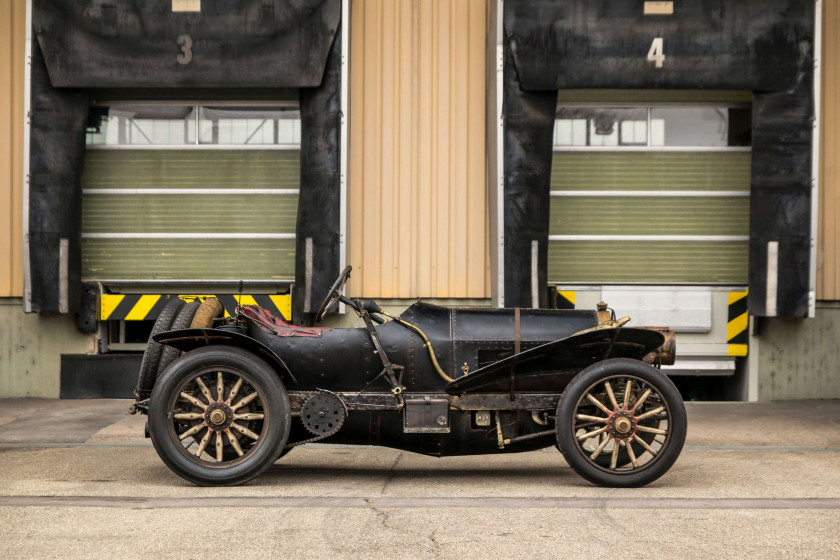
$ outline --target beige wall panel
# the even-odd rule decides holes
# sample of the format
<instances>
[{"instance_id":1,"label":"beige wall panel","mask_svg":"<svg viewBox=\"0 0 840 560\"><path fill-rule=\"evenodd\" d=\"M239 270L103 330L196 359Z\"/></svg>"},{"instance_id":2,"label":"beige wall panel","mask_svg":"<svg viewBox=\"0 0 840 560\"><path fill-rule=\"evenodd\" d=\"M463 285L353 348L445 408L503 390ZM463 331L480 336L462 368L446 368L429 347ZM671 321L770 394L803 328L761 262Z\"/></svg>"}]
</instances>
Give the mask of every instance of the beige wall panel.
<instances>
[{"instance_id":1,"label":"beige wall panel","mask_svg":"<svg viewBox=\"0 0 840 560\"><path fill-rule=\"evenodd\" d=\"M12 136L11 132L12 108L12 63L13 57L12 26L12 0L0 0L0 297L11 295L12 262L11 258L12 242L11 232L12 168Z\"/></svg>"},{"instance_id":2,"label":"beige wall panel","mask_svg":"<svg viewBox=\"0 0 840 560\"><path fill-rule=\"evenodd\" d=\"M22 204L23 95L24 87L24 52L25 0L0 0L0 297L21 297L23 290L22 228L21 218Z\"/></svg>"},{"instance_id":3,"label":"beige wall panel","mask_svg":"<svg viewBox=\"0 0 840 560\"><path fill-rule=\"evenodd\" d=\"M840 63L840 0L823 0L823 53L821 63L821 97L822 103L821 112L819 216L817 273L817 298L823 300L840 300L840 225L840 175L837 170L840 156L840 75L837 68Z\"/></svg>"},{"instance_id":4,"label":"beige wall panel","mask_svg":"<svg viewBox=\"0 0 840 560\"><path fill-rule=\"evenodd\" d=\"M481 298L489 296L487 236L488 222L485 144L485 70L486 0L352 0L351 9L349 183L348 189L349 263L355 267L349 291L356 296L391 298L428 297Z\"/></svg>"}]
</instances>

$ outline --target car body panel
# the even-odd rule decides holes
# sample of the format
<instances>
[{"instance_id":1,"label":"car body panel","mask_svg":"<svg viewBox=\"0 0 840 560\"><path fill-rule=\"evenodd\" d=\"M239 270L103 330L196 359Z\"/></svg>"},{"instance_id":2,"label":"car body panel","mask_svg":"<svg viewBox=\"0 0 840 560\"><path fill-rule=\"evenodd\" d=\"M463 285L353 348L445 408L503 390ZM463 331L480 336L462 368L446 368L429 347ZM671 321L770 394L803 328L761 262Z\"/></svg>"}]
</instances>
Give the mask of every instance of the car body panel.
<instances>
[{"instance_id":1,"label":"car body panel","mask_svg":"<svg viewBox=\"0 0 840 560\"><path fill-rule=\"evenodd\" d=\"M385 376L380 376L384 365L366 328L324 328L318 336L278 336L245 315L238 318L236 323L210 329L190 329L160 333L153 340L188 352L207 345L222 345L246 348L270 362L283 378L295 411L314 393L325 390L340 395L349 413L340 430L323 441L355 445L379 445L435 456L522 452L554 445L555 435L535 414L552 413L564 389L576 374L591 364L614 356L640 359L663 343L663 335L652 330L619 328L593 329L599 325L596 311L572 310L449 308L418 301L399 316L421 330L431 343L441 370L455 381L448 382L436 371L420 334L394 320L373 327L391 364L402 367L403 394L396 396ZM448 399L448 433L410 433L404 429L406 403L414 399ZM314 439L298 420L293 422L289 442L293 445ZM495 422L478 426L475 415L478 410L492 411ZM503 439L531 436L513 445L499 445L500 434Z\"/></svg>"},{"instance_id":2,"label":"car body panel","mask_svg":"<svg viewBox=\"0 0 840 560\"><path fill-rule=\"evenodd\" d=\"M458 395L467 392L486 392L510 390L513 378L514 389L525 391L562 391L567 383L562 382L588 366L599 361L612 358L623 358L640 359L663 344L665 338L660 332L631 328L612 328L585 332L539 346L495 362L450 383L445 387L448 394Z\"/></svg>"},{"instance_id":3,"label":"car body panel","mask_svg":"<svg viewBox=\"0 0 840 560\"><path fill-rule=\"evenodd\" d=\"M273 360L278 361L293 374L295 382L287 385L289 389L306 391L326 388L332 391L358 391L383 370L382 361L374 352L369 333L365 328L338 328L324 329L319 337L282 337L273 335L258 324L246 318L247 332L237 334L231 330L203 329L199 332L171 331L155 336L157 342L174 346L184 351L209 344L248 345L262 353L268 350ZM419 302L406 309L399 317L421 329L430 341L442 370L453 379L464 377L464 364L470 372L514 354L515 345L515 311L511 309L450 308ZM404 384L407 391L424 391L445 392L447 382L436 373L421 336L393 320L375 327L390 362L404 367ZM526 351L569 336L574 333L598 325L595 312L579 310L520 310L520 351ZM383 377L368 388L372 391L390 391L390 386ZM242 337L251 338L256 344L245 341Z\"/></svg>"}]
</instances>

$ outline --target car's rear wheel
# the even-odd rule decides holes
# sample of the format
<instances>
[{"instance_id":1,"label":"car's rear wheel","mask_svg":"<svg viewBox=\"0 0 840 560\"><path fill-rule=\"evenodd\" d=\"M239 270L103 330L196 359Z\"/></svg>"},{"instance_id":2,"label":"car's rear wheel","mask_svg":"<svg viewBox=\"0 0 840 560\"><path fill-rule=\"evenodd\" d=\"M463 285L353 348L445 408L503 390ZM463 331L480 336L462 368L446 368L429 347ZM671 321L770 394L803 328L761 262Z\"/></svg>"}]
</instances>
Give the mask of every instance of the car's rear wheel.
<instances>
[{"instance_id":1,"label":"car's rear wheel","mask_svg":"<svg viewBox=\"0 0 840 560\"><path fill-rule=\"evenodd\" d=\"M567 462L579 474L591 482L604 486L619 487L633 487L645 485L657 479L670 469L682 450L686 432L686 417L684 405L678 391L670 380L658 370L640 361L627 359L614 359L600 362L584 370L572 380L558 403L556 420L557 442Z\"/></svg>"},{"instance_id":2,"label":"car's rear wheel","mask_svg":"<svg viewBox=\"0 0 840 560\"><path fill-rule=\"evenodd\" d=\"M251 353L235 347L213 346L192 351L175 360L158 381L152 394L149 411L149 426L152 442L161 459L178 475L194 484L227 486L243 484L261 474L278 458L288 439L291 422L289 397L276 372L264 361Z\"/></svg>"}]
</instances>

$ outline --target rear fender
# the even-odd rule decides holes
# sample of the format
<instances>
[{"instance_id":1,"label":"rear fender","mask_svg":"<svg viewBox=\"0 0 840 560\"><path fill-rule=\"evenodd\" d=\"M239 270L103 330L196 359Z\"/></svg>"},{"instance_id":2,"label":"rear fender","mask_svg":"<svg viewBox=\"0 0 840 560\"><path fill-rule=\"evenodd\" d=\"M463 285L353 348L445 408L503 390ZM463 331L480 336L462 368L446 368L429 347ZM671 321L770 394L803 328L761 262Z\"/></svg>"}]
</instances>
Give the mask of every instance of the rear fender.
<instances>
[{"instance_id":1,"label":"rear fender","mask_svg":"<svg viewBox=\"0 0 840 560\"><path fill-rule=\"evenodd\" d=\"M191 328L164 332L154 336L153 340L161 344L174 347L185 352L207 346L221 345L232 346L244 349L266 359L282 377L287 375L294 383L298 382L284 361L266 345L244 334L219 329L201 328Z\"/></svg>"}]
</instances>

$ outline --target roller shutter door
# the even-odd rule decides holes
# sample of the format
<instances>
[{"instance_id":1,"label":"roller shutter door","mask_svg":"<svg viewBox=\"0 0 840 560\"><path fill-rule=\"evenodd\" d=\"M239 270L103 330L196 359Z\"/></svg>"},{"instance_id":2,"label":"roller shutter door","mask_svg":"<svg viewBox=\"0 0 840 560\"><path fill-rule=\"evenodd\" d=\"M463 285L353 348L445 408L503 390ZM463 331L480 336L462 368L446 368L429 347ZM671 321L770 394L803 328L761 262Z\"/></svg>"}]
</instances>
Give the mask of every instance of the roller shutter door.
<instances>
[{"instance_id":1,"label":"roller shutter door","mask_svg":"<svg viewBox=\"0 0 840 560\"><path fill-rule=\"evenodd\" d=\"M111 116L107 124L113 130L90 135L83 177L83 232L82 251L83 279L100 281L117 280L161 281L166 280L291 280L294 276L295 231L299 182L299 117L295 111L282 113L285 121L280 123L273 110L248 109L237 115L235 109L214 110L197 107L185 119L139 118L126 125ZM121 138L114 141L114 127L119 126ZM194 114L214 116L210 118L189 119ZM167 144L159 145L153 141L162 137Z\"/></svg>"},{"instance_id":2,"label":"roller shutter door","mask_svg":"<svg viewBox=\"0 0 840 560\"><path fill-rule=\"evenodd\" d=\"M621 92L609 92L605 99L583 103L559 102L551 180L552 191L548 275L550 283L738 284L747 282L750 184L749 107L740 96L728 101L718 91L707 94L711 102L702 102L704 94L695 92L657 93L656 102L642 103L637 92L626 92L631 103L616 103Z\"/></svg>"}]
</instances>

